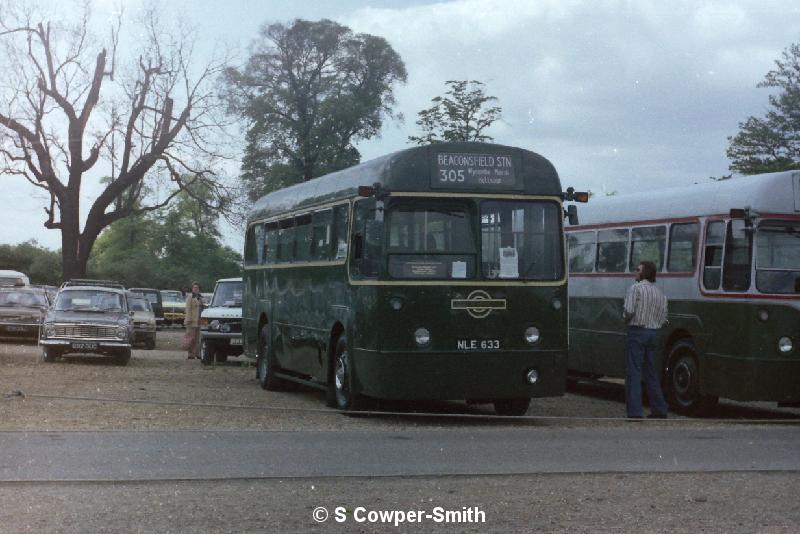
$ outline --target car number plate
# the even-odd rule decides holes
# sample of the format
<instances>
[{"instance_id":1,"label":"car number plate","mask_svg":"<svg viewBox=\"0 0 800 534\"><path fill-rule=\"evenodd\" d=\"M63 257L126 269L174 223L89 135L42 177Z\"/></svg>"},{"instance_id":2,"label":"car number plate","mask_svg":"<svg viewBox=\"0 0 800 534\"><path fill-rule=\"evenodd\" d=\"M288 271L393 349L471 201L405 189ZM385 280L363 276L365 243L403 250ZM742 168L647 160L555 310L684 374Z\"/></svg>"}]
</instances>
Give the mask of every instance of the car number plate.
<instances>
[{"instance_id":1,"label":"car number plate","mask_svg":"<svg viewBox=\"0 0 800 534\"><path fill-rule=\"evenodd\" d=\"M242 344L242 338L240 337L230 338L230 345L241 346Z\"/></svg>"},{"instance_id":2,"label":"car number plate","mask_svg":"<svg viewBox=\"0 0 800 534\"><path fill-rule=\"evenodd\" d=\"M497 339L459 339L457 342L457 350L500 350L500 341Z\"/></svg>"},{"instance_id":3,"label":"car number plate","mask_svg":"<svg viewBox=\"0 0 800 534\"><path fill-rule=\"evenodd\" d=\"M78 350L94 350L98 348L98 344L96 343L77 342L71 344L71 348Z\"/></svg>"}]
</instances>

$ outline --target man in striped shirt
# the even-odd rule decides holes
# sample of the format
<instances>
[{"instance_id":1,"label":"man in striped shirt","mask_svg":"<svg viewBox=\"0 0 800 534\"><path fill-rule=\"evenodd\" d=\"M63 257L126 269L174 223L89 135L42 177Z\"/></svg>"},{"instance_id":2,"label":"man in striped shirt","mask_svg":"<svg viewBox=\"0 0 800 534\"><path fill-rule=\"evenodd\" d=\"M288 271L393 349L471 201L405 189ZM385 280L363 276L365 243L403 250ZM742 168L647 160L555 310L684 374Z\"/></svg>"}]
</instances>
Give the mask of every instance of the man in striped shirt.
<instances>
[{"instance_id":1,"label":"man in striped shirt","mask_svg":"<svg viewBox=\"0 0 800 534\"><path fill-rule=\"evenodd\" d=\"M640 419L643 415L641 383L643 377L647 388L651 411L649 418L667 418L667 406L663 396L655 364L656 333L667 321L667 299L660 289L654 285L656 274L655 263L648 261L642 261L637 268L635 284L629 288L624 303L623 316L628 327L626 345L626 367L625 390L627 414L628 418Z\"/></svg>"}]
</instances>

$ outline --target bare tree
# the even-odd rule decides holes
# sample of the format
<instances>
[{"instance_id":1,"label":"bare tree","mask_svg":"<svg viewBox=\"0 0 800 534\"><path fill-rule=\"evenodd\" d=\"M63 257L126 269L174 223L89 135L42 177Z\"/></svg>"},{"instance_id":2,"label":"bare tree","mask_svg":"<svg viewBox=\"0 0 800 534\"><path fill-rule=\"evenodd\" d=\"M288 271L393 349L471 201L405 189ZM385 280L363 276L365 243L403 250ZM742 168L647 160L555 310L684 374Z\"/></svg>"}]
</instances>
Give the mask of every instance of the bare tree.
<instances>
[{"instance_id":1,"label":"bare tree","mask_svg":"<svg viewBox=\"0 0 800 534\"><path fill-rule=\"evenodd\" d=\"M208 209L225 210L230 192L216 167L221 163L222 153L218 146L226 131L219 114L213 85L225 64L212 61L197 70L191 69L192 41L189 31L164 32L156 11L146 9L138 22L142 30L134 37L140 48L125 65L116 55L123 18L122 14L109 26L110 36L104 44L90 33L90 5L84 3L80 18L72 24L59 20L46 20L32 12L15 12L10 2L0 6L0 45L5 45L4 86L0 86L0 174L17 175L45 191L49 198L44 227L61 231L63 274L65 278L84 276L91 249L102 230L119 219L165 207L179 192L208 191L212 194L196 198ZM89 193L93 198L88 209L81 210L81 201Z\"/></svg>"}]
</instances>

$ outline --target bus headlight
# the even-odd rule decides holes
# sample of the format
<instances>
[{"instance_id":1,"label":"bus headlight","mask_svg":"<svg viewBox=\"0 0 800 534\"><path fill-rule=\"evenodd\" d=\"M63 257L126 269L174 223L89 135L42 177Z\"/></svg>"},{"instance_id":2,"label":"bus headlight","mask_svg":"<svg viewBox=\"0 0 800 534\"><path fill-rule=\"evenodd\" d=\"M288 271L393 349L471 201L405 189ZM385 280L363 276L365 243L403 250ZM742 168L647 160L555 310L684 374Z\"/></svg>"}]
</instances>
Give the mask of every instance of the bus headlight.
<instances>
[{"instance_id":1,"label":"bus headlight","mask_svg":"<svg viewBox=\"0 0 800 534\"><path fill-rule=\"evenodd\" d=\"M526 374L526 379L529 384L534 384L538 382L539 377L539 373L537 369L533 368L534 369L529 369Z\"/></svg>"},{"instance_id":2,"label":"bus headlight","mask_svg":"<svg viewBox=\"0 0 800 534\"><path fill-rule=\"evenodd\" d=\"M786 354L793 350L793 343L791 338L784 336L779 339L778 344L778 348L779 352Z\"/></svg>"},{"instance_id":3,"label":"bus headlight","mask_svg":"<svg viewBox=\"0 0 800 534\"><path fill-rule=\"evenodd\" d=\"M217 320L212 320L209 324L209 328L214 331L215 331L219 330L220 326L220 322Z\"/></svg>"},{"instance_id":4,"label":"bus headlight","mask_svg":"<svg viewBox=\"0 0 800 534\"><path fill-rule=\"evenodd\" d=\"M419 327L414 333L414 339L417 345L421 347L428 345L430 343L431 337L429 330L423 327Z\"/></svg>"},{"instance_id":5,"label":"bus headlight","mask_svg":"<svg viewBox=\"0 0 800 534\"><path fill-rule=\"evenodd\" d=\"M765 309L759 309L757 313L758 319L763 322L766 322L769 318L769 312Z\"/></svg>"},{"instance_id":6,"label":"bus headlight","mask_svg":"<svg viewBox=\"0 0 800 534\"><path fill-rule=\"evenodd\" d=\"M540 332L538 328L531 326L525 330L524 335L526 342L532 345L538 343L540 339Z\"/></svg>"}]
</instances>

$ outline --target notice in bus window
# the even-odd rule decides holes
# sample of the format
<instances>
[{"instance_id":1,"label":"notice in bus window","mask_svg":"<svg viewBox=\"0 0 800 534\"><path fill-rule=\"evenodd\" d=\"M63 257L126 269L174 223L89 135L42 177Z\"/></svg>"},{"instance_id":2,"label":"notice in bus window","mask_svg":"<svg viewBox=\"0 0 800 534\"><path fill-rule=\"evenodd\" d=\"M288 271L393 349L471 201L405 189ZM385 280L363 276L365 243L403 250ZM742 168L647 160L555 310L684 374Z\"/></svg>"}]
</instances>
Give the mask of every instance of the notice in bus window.
<instances>
[{"instance_id":1,"label":"notice in bus window","mask_svg":"<svg viewBox=\"0 0 800 534\"><path fill-rule=\"evenodd\" d=\"M495 188L499 189L518 188L516 177L514 156L506 154L475 154L441 153L436 154L431 175L431 186L440 188L463 189L477 189Z\"/></svg>"},{"instance_id":2,"label":"notice in bus window","mask_svg":"<svg viewBox=\"0 0 800 534\"><path fill-rule=\"evenodd\" d=\"M443 262L409 262L404 264L403 271L404 278L445 278L444 273L446 273Z\"/></svg>"},{"instance_id":3,"label":"notice in bus window","mask_svg":"<svg viewBox=\"0 0 800 534\"><path fill-rule=\"evenodd\" d=\"M519 278L518 255L516 248L510 247L502 247L499 249L500 267L499 278Z\"/></svg>"},{"instance_id":4,"label":"notice in bus window","mask_svg":"<svg viewBox=\"0 0 800 534\"><path fill-rule=\"evenodd\" d=\"M458 278L467 278L467 263L463 261L452 261L452 272L451 277L455 279Z\"/></svg>"}]
</instances>

